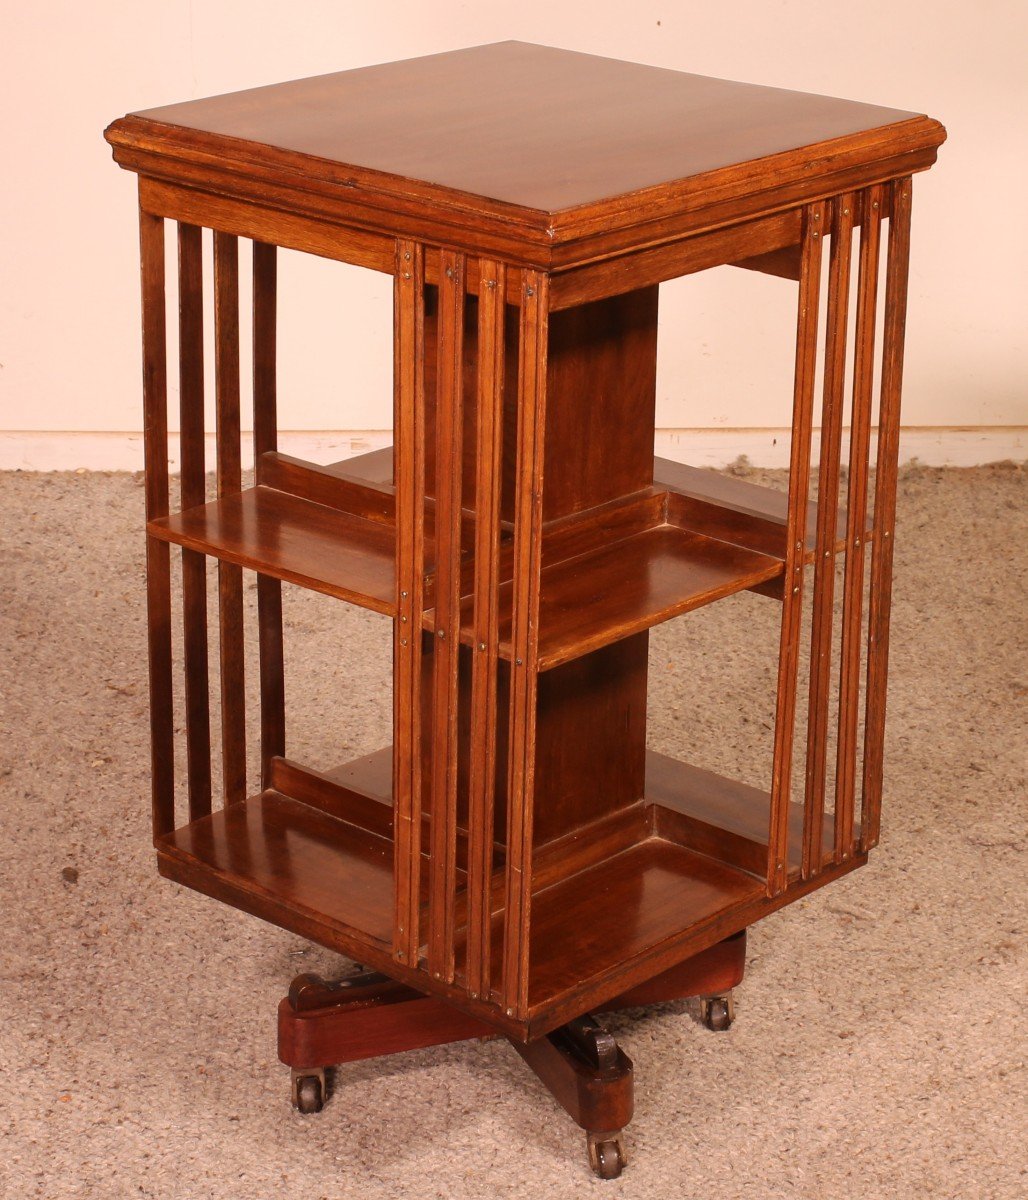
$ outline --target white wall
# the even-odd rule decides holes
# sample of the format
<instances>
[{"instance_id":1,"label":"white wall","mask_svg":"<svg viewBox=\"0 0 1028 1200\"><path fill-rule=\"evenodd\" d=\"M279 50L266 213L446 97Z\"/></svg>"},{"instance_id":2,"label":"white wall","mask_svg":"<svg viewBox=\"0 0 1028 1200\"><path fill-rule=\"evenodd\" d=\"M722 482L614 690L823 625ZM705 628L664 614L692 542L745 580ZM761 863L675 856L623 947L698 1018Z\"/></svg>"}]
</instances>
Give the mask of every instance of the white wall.
<instances>
[{"instance_id":1,"label":"white wall","mask_svg":"<svg viewBox=\"0 0 1028 1200\"><path fill-rule=\"evenodd\" d=\"M352 6L323 0L101 0L28 5L4 0L0 53L4 179L0 200L0 430L132 431L140 428L135 178L115 167L101 135L106 123L127 111L292 78L512 37L712 75L826 93L929 113L945 122L951 136L935 169L915 182L912 281L904 418L909 426L1028 425L1026 289L1028 242L1019 209L1028 190L1026 141L1028 8L1023 0L865 0L859 7L839 0L736 0L733 4L531 0L501 4L404 0ZM664 287L658 424L664 427L765 428L788 425L791 364L792 284L724 268ZM284 427L302 430L382 430L389 422L389 280L289 254L282 270Z\"/></svg>"}]
</instances>

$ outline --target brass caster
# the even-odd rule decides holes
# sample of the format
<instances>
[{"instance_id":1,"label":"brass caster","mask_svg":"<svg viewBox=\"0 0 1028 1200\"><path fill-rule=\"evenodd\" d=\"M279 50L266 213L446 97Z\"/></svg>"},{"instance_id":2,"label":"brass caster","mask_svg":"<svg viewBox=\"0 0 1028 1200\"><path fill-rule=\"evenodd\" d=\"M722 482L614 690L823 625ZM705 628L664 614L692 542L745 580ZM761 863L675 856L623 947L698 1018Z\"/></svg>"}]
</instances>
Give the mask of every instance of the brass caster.
<instances>
[{"instance_id":1,"label":"brass caster","mask_svg":"<svg viewBox=\"0 0 1028 1200\"><path fill-rule=\"evenodd\" d=\"M302 1069L292 1068L291 1073L291 1093L293 1106L302 1114L308 1115L320 1112L324 1105L326 1097L326 1074L324 1068L306 1068Z\"/></svg>"},{"instance_id":2,"label":"brass caster","mask_svg":"<svg viewBox=\"0 0 1028 1200\"><path fill-rule=\"evenodd\" d=\"M594 1173L601 1179L613 1179L619 1177L628 1160L622 1131L587 1132L587 1143L589 1162Z\"/></svg>"},{"instance_id":3,"label":"brass caster","mask_svg":"<svg viewBox=\"0 0 1028 1200\"><path fill-rule=\"evenodd\" d=\"M708 1029L717 1032L727 1031L734 1021L734 1000L732 991L723 994L701 998L701 1019Z\"/></svg>"}]
</instances>

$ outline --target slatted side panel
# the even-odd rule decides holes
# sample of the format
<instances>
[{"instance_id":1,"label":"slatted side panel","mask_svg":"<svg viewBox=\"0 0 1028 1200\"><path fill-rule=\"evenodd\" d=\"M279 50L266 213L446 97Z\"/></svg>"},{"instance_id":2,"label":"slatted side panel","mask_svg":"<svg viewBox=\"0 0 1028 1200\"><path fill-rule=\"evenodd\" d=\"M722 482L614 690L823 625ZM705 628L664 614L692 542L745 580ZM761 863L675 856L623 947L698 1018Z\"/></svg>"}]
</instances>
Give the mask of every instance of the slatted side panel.
<instances>
[{"instance_id":1,"label":"slatted side panel","mask_svg":"<svg viewBox=\"0 0 1028 1200\"><path fill-rule=\"evenodd\" d=\"M394 288L394 430L397 538L397 614L394 625L394 849L395 907L393 953L398 962L416 967L419 958L421 889L422 755L421 687L423 648L420 617L424 609L425 528L424 249L419 243L401 239L396 245Z\"/></svg>"},{"instance_id":2,"label":"slatted side panel","mask_svg":"<svg viewBox=\"0 0 1028 1200\"><path fill-rule=\"evenodd\" d=\"M549 279L539 271L523 270L520 324L514 551L512 651L508 775L508 811L504 953L501 1002L508 1016L527 1018L531 908L533 806L542 524L542 495L546 394Z\"/></svg>"},{"instance_id":3,"label":"slatted side panel","mask_svg":"<svg viewBox=\"0 0 1028 1200\"><path fill-rule=\"evenodd\" d=\"M769 853L767 888L770 896L781 892L786 886L789 812L804 577L804 552L810 472L811 430L816 368L819 297L823 239L825 230L825 204L819 203L805 208L801 249L787 527L787 553L779 661L770 812Z\"/></svg>"},{"instance_id":4,"label":"slatted side panel","mask_svg":"<svg viewBox=\"0 0 1028 1200\"><path fill-rule=\"evenodd\" d=\"M140 210L140 250L141 278L145 486L145 514L148 521L168 514L167 369L164 245L164 220ZM146 545L148 642L151 742L152 824L155 839L171 831L175 824L174 797L174 735L172 677L170 550L168 545L148 535Z\"/></svg>"},{"instance_id":5,"label":"slatted side panel","mask_svg":"<svg viewBox=\"0 0 1028 1200\"><path fill-rule=\"evenodd\" d=\"M180 440L180 505L183 510L205 503L204 384L202 233L198 226L179 224L178 229ZM206 557L202 553L182 548L183 646L185 681L185 719L188 807L190 821L210 813L212 799Z\"/></svg>"},{"instance_id":6,"label":"slatted side panel","mask_svg":"<svg viewBox=\"0 0 1028 1200\"><path fill-rule=\"evenodd\" d=\"M491 996L492 885L497 728L497 684L499 628L499 563L502 468L505 268L502 263L479 260L475 518L473 638L470 739L467 892L466 983L472 998Z\"/></svg>"},{"instance_id":7,"label":"slatted side panel","mask_svg":"<svg viewBox=\"0 0 1028 1200\"><path fill-rule=\"evenodd\" d=\"M253 440L256 482L261 483L262 454L277 450L277 251L274 245L256 242L253 246L253 297L252 301L253 371ZM269 787L271 758L285 754L285 717L282 586L279 580L258 574L257 583L259 656L261 713L261 765L262 787Z\"/></svg>"},{"instance_id":8,"label":"slatted side panel","mask_svg":"<svg viewBox=\"0 0 1028 1200\"><path fill-rule=\"evenodd\" d=\"M911 181L909 177L892 183L883 336L883 349L869 607L867 685L864 746L862 814L860 847L863 852L877 845L879 839L890 618L899 442L900 398L907 299L910 237Z\"/></svg>"},{"instance_id":9,"label":"slatted side panel","mask_svg":"<svg viewBox=\"0 0 1028 1200\"><path fill-rule=\"evenodd\" d=\"M906 179L833 199L830 255L817 522L814 557L801 875L803 880L878 844L899 434L899 402L909 254L910 180ZM817 286L812 209L808 210L800 287L800 312L788 527L790 556L784 605L772 792L768 892L775 895L787 885L789 787L803 587L804 516L809 490L810 409L816 353ZM846 420L847 303L850 290L852 231L859 216L860 246L857 282L845 534L845 565L841 599L835 596L842 423ZM866 578L866 548L882 220L890 216L870 580ZM827 850L824 837L830 709L833 693L831 664L835 617L842 613L838 678L838 731L834 777L834 832ZM862 763L860 757L860 680L867 584L867 674ZM856 832L857 773L863 776L860 833Z\"/></svg>"},{"instance_id":10,"label":"slatted side panel","mask_svg":"<svg viewBox=\"0 0 1028 1200\"><path fill-rule=\"evenodd\" d=\"M847 502L846 554L843 596L839 689L839 716L836 767L834 857L839 862L851 856L854 849L854 804L857 761L865 564L864 540L868 506L868 483L874 376L874 354L883 188L874 186L863 194L858 281Z\"/></svg>"}]
</instances>

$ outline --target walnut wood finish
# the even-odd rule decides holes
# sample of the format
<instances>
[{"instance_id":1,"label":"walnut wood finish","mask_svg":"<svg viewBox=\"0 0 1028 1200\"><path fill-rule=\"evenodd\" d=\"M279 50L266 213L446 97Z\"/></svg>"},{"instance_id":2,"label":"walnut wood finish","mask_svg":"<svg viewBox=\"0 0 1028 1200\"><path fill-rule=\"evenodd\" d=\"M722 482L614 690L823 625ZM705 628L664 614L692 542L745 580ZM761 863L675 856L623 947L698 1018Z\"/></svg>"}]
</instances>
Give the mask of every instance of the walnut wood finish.
<instances>
[{"instance_id":1,"label":"walnut wood finish","mask_svg":"<svg viewBox=\"0 0 1028 1200\"><path fill-rule=\"evenodd\" d=\"M938 122L907 112L671 72L544 47L507 42L140 112L114 123L106 133L121 164L144 175L243 200L269 199L288 213L321 215L356 229L380 230L552 270L620 252L627 246L666 241L929 167L945 134ZM360 113L360 120L339 121L338 113ZM576 170L568 171L569 147L574 147Z\"/></svg>"},{"instance_id":2,"label":"walnut wood finish","mask_svg":"<svg viewBox=\"0 0 1028 1200\"><path fill-rule=\"evenodd\" d=\"M570 1097L567 1053L542 1036L623 995L658 997L657 981L761 917L860 866L878 840L911 176L931 164L945 133L927 117L507 43L135 114L107 130L118 161L140 174L148 586L154 831L161 873L366 963L437 1006L433 1037L477 1022L535 1046L524 1053ZM726 263L798 282L797 334L789 492L781 493L652 458L659 282ZM319 468L276 451L276 247L281 245L394 275L394 452ZM775 727L767 791L646 753L647 632L653 625L747 589L782 603ZM393 620L393 748L325 774L286 759L281 582L317 589ZM182 511L168 507L163 223L179 222ZM183 547L188 822L175 828L169 543ZM240 487L238 238L254 240L254 487ZM211 813L206 629L202 617L206 555L218 559L225 808ZM262 789L247 799L241 571L258 572ZM204 498L201 229L213 229L218 497ZM889 231L875 504L868 504L878 252L885 222ZM805 738L794 768L802 600L813 576L812 664ZM844 561L836 764L828 771L835 570ZM824 328L824 387L817 505L810 498L818 328ZM850 244L860 229L852 397L845 396ZM866 711L859 713L866 542L871 542ZM852 426L846 511L839 504L842 430ZM826 320L819 313L822 244L830 242ZM803 803L793 802L792 775L804 777Z\"/></svg>"}]
</instances>

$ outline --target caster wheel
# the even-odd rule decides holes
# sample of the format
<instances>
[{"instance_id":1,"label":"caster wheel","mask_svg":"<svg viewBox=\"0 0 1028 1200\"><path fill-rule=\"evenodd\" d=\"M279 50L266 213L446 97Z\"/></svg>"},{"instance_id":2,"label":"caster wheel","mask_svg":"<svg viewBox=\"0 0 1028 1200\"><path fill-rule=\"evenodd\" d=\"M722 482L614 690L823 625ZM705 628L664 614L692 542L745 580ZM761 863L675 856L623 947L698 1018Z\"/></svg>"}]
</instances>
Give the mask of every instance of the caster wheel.
<instances>
[{"instance_id":1,"label":"caster wheel","mask_svg":"<svg viewBox=\"0 0 1028 1200\"><path fill-rule=\"evenodd\" d=\"M732 995L728 994L721 996L701 998L701 1017L704 1024L711 1030L717 1032L725 1031L730 1028L734 1020L734 1005Z\"/></svg>"},{"instance_id":2,"label":"caster wheel","mask_svg":"<svg viewBox=\"0 0 1028 1200\"><path fill-rule=\"evenodd\" d=\"M590 1165L595 1174L602 1179L614 1179L619 1177L627 1163L623 1137L620 1133L603 1133L597 1134L589 1133L587 1139L588 1150Z\"/></svg>"},{"instance_id":3,"label":"caster wheel","mask_svg":"<svg viewBox=\"0 0 1028 1200\"><path fill-rule=\"evenodd\" d=\"M292 1102L297 1111L306 1115L320 1112L324 1106L326 1097L325 1074L323 1070L294 1071L292 1073Z\"/></svg>"}]
</instances>

